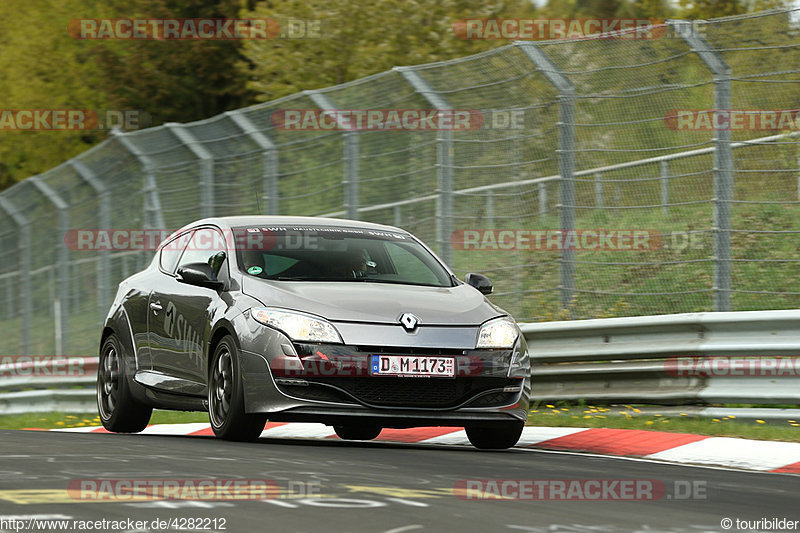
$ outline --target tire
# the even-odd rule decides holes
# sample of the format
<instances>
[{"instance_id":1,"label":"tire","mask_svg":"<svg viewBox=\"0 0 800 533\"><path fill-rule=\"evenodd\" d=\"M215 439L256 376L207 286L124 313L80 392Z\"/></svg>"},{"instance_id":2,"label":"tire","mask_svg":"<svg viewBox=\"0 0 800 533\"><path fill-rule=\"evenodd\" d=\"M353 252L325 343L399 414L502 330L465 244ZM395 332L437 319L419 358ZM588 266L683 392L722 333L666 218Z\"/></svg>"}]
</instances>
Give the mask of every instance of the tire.
<instances>
[{"instance_id":1,"label":"tire","mask_svg":"<svg viewBox=\"0 0 800 533\"><path fill-rule=\"evenodd\" d=\"M469 426L465 428L468 439L473 446L479 449L494 450L512 448L520 439L525 423L520 421L490 426Z\"/></svg>"},{"instance_id":2,"label":"tire","mask_svg":"<svg viewBox=\"0 0 800 533\"><path fill-rule=\"evenodd\" d=\"M267 420L267 414L246 414L244 410L244 398L238 351L232 337L228 335L221 339L215 348L211 366L209 370L208 394L209 417L214 434L220 438L233 441L252 441L257 440L264 428Z\"/></svg>"},{"instance_id":3,"label":"tire","mask_svg":"<svg viewBox=\"0 0 800 533\"><path fill-rule=\"evenodd\" d=\"M125 359L119 339L115 334L111 334L104 342L101 347L98 367L97 382L97 398L98 410L102 424L106 430L119 433L136 433L142 431L147 425L152 415L152 408L140 403L132 396L126 370Z\"/></svg>"},{"instance_id":4,"label":"tire","mask_svg":"<svg viewBox=\"0 0 800 533\"><path fill-rule=\"evenodd\" d=\"M380 433L382 429L380 426L370 425L342 425L338 426L334 426L334 431L339 438L345 440L358 440L363 441L375 439Z\"/></svg>"}]
</instances>

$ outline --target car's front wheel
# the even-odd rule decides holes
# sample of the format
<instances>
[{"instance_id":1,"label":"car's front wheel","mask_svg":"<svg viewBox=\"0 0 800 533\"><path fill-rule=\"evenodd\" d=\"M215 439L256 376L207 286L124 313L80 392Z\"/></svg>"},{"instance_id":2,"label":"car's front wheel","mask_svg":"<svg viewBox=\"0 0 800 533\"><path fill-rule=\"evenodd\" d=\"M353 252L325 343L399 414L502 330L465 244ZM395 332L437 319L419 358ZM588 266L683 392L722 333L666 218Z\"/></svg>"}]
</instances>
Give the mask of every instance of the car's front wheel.
<instances>
[{"instance_id":1,"label":"car's front wheel","mask_svg":"<svg viewBox=\"0 0 800 533\"><path fill-rule=\"evenodd\" d=\"M383 428L373 425L338 425L333 427L336 435L343 440L371 440L377 437Z\"/></svg>"},{"instance_id":2,"label":"car's front wheel","mask_svg":"<svg viewBox=\"0 0 800 533\"><path fill-rule=\"evenodd\" d=\"M111 432L134 433L142 431L147 425L151 417L152 408L142 404L135 400L130 391L125 365L125 361L119 339L115 334L111 334L104 342L101 348L98 367L97 382L97 399L99 415L104 428Z\"/></svg>"},{"instance_id":3,"label":"car's front wheel","mask_svg":"<svg viewBox=\"0 0 800 533\"><path fill-rule=\"evenodd\" d=\"M243 387L237 349L232 337L228 335L220 340L215 349L209 374L208 401L211 426L216 436L227 440L240 441L249 441L256 440L264 429L267 419L267 415L261 414L246 414L244 408L244 402Z\"/></svg>"},{"instance_id":4,"label":"car's front wheel","mask_svg":"<svg viewBox=\"0 0 800 533\"><path fill-rule=\"evenodd\" d=\"M510 448L516 445L520 438L524 427L524 422L514 422L489 426L468 426L465 428L468 439L476 448L489 450L494 449L505 449Z\"/></svg>"}]
</instances>

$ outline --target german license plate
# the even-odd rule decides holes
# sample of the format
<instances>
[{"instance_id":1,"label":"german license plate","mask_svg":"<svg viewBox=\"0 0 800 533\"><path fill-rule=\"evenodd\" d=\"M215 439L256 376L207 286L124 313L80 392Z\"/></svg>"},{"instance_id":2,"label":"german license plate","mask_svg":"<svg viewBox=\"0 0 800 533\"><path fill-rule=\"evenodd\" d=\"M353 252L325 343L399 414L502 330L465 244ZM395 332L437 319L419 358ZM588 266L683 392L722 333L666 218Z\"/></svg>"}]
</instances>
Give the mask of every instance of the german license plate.
<instances>
[{"instance_id":1,"label":"german license plate","mask_svg":"<svg viewBox=\"0 0 800 533\"><path fill-rule=\"evenodd\" d=\"M371 355L371 374L382 376L421 377L455 377L455 359L451 357L423 356L383 355Z\"/></svg>"}]
</instances>

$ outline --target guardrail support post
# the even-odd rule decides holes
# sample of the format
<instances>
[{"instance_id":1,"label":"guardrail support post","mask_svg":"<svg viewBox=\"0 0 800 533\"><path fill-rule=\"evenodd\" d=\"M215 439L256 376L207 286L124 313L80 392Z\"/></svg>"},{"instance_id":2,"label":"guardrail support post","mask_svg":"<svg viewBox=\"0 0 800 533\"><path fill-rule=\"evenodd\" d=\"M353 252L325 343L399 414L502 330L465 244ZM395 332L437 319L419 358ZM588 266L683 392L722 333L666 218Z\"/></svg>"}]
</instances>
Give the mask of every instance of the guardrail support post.
<instances>
[{"instance_id":1,"label":"guardrail support post","mask_svg":"<svg viewBox=\"0 0 800 533\"><path fill-rule=\"evenodd\" d=\"M559 138L558 142L559 188L560 192L559 211L560 229L562 233L572 232L574 228L575 185L574 176L574 85L534 42L521 41L516 43L544 77L559 91ZM568 309L572 315L573 294L575 290L574 267L575 251L565 247L561 250L560 265L561 308Z\"/></svg>"},{"instance_id":2,"label":"guardrail support post","mask_svg":"<svg viewBox=\"0 0 800 533\"><path fill-rule=\"evenodd\" d=\"M714 269L713 273L714 311L730 311L731 307L730 297L731 285L731 251L730 246L731 232L731 205L734 187L733 178L734 162L731 143L731 131L728 127L715 130L714 169L714 206L713 229L714 234L713 251ZM713 74L714 88L714 123L717 123L716 113L727 112L731 109L731 68L724 60L698 33L694 25L686 21L670 21L677 33L701 59Z\"/></svg>"},{"instance_id":3,"label":"guardrail support post","mask_svg":"<svg viewBox=\"0 0 800 533\"><path fill-rule=\"evenodd\" d=\"M111 198L109 189L86 164L76 159L71 159L67 164L73 168L79 177L87 183L94 191L98 198L98 225L101 230L111 230ZM111 301L111 284L110 277L111 271L110 250L105 249L98 251L99 259L97 266L98 289L97 302L99 317L99 324L102 324Z\"/></svg>"},{"instance_id":4,"label":"guardrail support post","mask_svg":"<svg viewBox=\"0 0 800 533\"><path fill-rule=\"evenodd\" d=\"M118 129L112 129L111 134L121 145L126 150L134 156L142 165L145 176L143 187L143 207L145 215L144 225L146 229L154 229L167 230L164 220L156 181L154 171L156 167L152 159L143 153L132 141L127 134Z\"/></svg>"},{"instance_id":5,"label":"guardrail support post","mask_svg":"<svg viewBox=\"0 0 800 533\"><path fill-rule=\"evenodd\" d=\"M547 212L547 190L546 183L538 183L537 186L538 195L539 203L539 211L540 217L544 217Z\"/></svg>"},{"instance_id":6,"label":"guardrail support post","mask_svg":"<svg viewBox=\"0 0 800 533\"><path fill-rule=\"evenodd\" d=\"M437 135L437 193L436 216L436 238L439 254L445 263L452 266L453 253L450 240L453 230L453 200L452 167L453 152L452 131L448 130L438 130ZM447 111L452 109L445 99L430 86L412 67L394 67L419 94L435 109L442 111Z\"/></svg>"},{"instance_id":7,"label":"guardrail support post","mask_svg":"<svg viewBox=\"0 0 800 533\"><path fill-rule=\"evenodd\" d=\"M173 133L183 145L187 147L199 161L201 170L200 175L201 197L200 201L201 217L206 218L214 216L214 159L212 154L187 130L183 124L173 123L168 123L164 125L166 129Z\"/></svg>"},{"instance_id":8,"label":"guardrail support post","mask_svg":"<svg viewBox=\"0 0 800 533\"><path fill-rule=\"evenodd\" d=\"M494 191L488 190L486 196L486 213L487 227L490 229L494 229L495 225L495 212Z\"/></svg>"},{"instance_id":9,"label":"guardrail support post","mask_svg":"<svg viewBox=\"0 0 800 533\"><path fill-rule=\"evenodd\" d=\"M665 160L660 162L661 176L661 192L662 214L664 217L668 216L669 210L669 162Z\"/></svg>"},{"instance_id":10,"label":"guardrail support post","mask_svg":"<svg viewBox=\"0 0 800 533\"><path fill-rule=\"evenodd\" d=\"M276 146L266 135L259 131L253 122L240 110L233 110L225 113L241 130L264 151L264 170L263 175L264 181L262 197L264 214L269 215L277 215L279 207L279 196L278 181L279 159Z\"/></svg>"},{"instance_id":11,"label":"guardrail support post","mask_svg":"<svg viewBox=\"0 0 800 533\"><path fill-rule=\"evenodd\" d=\"M338 108L325 94L318 91L304 91L310 98L323 112L333 112L338 128L344 132L344 144L343 157L345 166L343 183L344 189L344 205L347 218L355 220L359 218L359 143L358 134L349 122L336 112Z\"/></svg>"},{"instance_id":12,"label":"guardrail support post","mask_svg":"<svg viewBox=\"0 0 800 533\"><path fill-rule=\"evenodd\" d=\"M69 204L61 198L56 191L39 176L33 176L26 180L58 210L59 240L57 244L57 274L56 278L58 287L54 304L55 336L55 349L56 355L64 355L67 349L69 282L69 270L70 266L69 259L69 250L66 245L65 239L69 226Z\"/></svg>"},{"instance_id":13,"label":"guardrail support post","mask_svg":"<svg viewBox=\"0 0 800 533\"><path fill-rule=\"evenodd\" d=\"M18 227L19 231L18 239L20 298L22 315L21 320L21 330L22 350L23 354L31 355L31 343L30 326L33 320L32 304L33 300L30 277L31 265L31 239L30 222L17 208L12 202L0 195L0 208L5 211Z\"/></svg>"},{"instance_id":14,"label":"guardrail support post","mask_svg":"<svg viewBox=\"0 0 800 533\"><path fill-rule=\"evenodd\" d=\"M595 203L597 208L604 208L603 186L602 173L596 172L594 175L595 197Z\"/></svg>"}]
</instances>

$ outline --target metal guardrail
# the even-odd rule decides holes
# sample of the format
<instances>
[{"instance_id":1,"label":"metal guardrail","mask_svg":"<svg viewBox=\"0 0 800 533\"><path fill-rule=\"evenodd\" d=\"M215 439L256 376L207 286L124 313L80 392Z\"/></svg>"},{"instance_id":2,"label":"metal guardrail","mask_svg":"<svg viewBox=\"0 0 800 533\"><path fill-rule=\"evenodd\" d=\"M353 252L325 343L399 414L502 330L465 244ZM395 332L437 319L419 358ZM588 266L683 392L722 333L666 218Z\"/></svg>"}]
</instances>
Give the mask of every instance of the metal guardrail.
<instances>
[{"instance_id":1,"label":"metal guardrail","mask_svg":"<svg viewBox=\"0 0 800 533\"><path fill-rule=\"evenodd\" d=\"M38 412L96 412L95 388L98 357L62 357L49 359L33 357L19 357L17 362L0 365L0 414L12 414Z\"/></svg>"},{"instance_id":2,"label":"metal guardrail","mask_svg":"<svg viewBox=\"0 0 800 533\"><path fill-rule=\"evenodd\" d=\"M800 403L800 311L765 311L684 314L525 324L521 326L534 358L533 387L534 398L540 400L584 400L597 403L630 402L661 405L681 405L727 403L748 403L772 405ZM705 371L700 367L681 369L680 362L691 362L690 357L705 358L707 363L725 363L711 358L735 357L737 362L752 360L757 369L736 367ZM777 361L784 365L773 372L770 366Z\"/></svg>"},{"instance_id":3,"label":"metal guardrail","mask_svg":"<svg viewBox=\"0 0 800 533\"><path fill-rule=\"evenodd\" d=\"M718 411L704 407L711 404L800 405L800 310L684 314L521 324L533 361L533 401L584 401L598 405L630 403L666 406L683 406L690 416L717 416ZM0 414L48 411L90 412L96 410L94 385L97 357L53 360L48 364L64 366L65 361L80 362L83 370L67 377L34 374L32 367L18 366L0 373ZM734 367L705 373L681 367L681 362L718 362L725 357L754 361L758 370ZM758 409L758 418L770 418L769 410ZM797 410L785 410L790 416L797 416ZM783 367L769 367L781 360Z\"/></svg>"}]
</instances>

